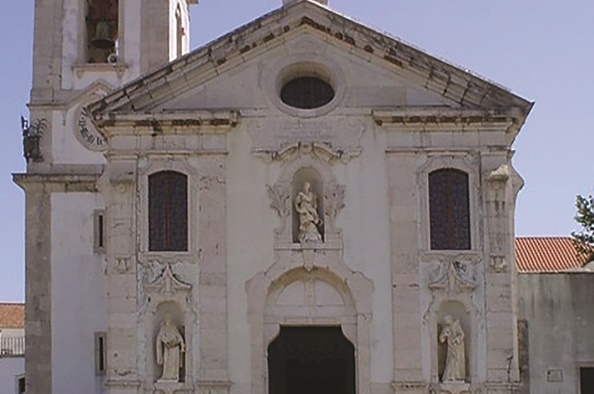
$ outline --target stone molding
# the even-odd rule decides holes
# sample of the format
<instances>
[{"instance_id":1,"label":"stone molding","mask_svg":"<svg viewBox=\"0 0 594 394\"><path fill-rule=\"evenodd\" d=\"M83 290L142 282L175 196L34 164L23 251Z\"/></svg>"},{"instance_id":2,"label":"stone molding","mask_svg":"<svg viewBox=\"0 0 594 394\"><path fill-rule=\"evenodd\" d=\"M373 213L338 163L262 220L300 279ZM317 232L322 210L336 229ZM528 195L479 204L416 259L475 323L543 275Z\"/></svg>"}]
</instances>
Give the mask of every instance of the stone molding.
<instances>
[{"instance_id":1,"label":"stone molding","mask_svg":"<svg viewBox=\"0 0 594 394\"><path fill-rule=\"evenodd\" d=\"M97 182L100 175L90 174L28 174L13 174L13 181L25 191L38 189L46 191L50 193L55 192L55 193L78 192L97 192Z\"/></svg>"},{"instance_id":2,"label":"stone molding","mask_svg":"<svg viewBox=\"0 0 594 394\"><path fill-rule=\"evenodd\" d=\"M294 160L301 156L311 154L324 161L331 163L337 161L345 164L362 153L361 139L365 131L372 127L371 119L365 120L352 116L328 116L333 118L327 122L315 119L297 119L284 116L272 116L265 119L254 118L251 122L248 132L252 141L252 152L256 157L260 157L267 163L278 161L284 162Z\"/></svg>"},{"instance_id":3,"label":"stone molding","mask_svg":"<svg viewBox=\"0 0 594 394\"><path fill-rule=\"evenodd\" d=\"M514 124L516 118L521 115L517 107L508 108L503 110L462 108L439 107L407 107L386 110L382 109L376 109L372 111L373 118L378 126L386 126L388 131L397 126L416 129L420 128L440 130L447 126L450 129L469 129L478 130L483 129L492 130L496 124L498 129L506 129L510 127Z\"/></svg>"},{"instance_id":4,"label":"stone molding","mask_svg":"<svg viewBox=\"0 0 594 394\"><path fill-rule=\"evenodd\" d=\"M290 144L282 148L278 151L264 150L259 150L253 149L252 151L254 155L263 159L265 163L269 164L274 161L279 161L283 162L292 160L301 155L311 154L327 162L331 163L337 159L346 165L352 158L360 155L361 149L357 148L347 152L333 149L330 145L324 143L316 142L307 143L303 144L299 142Z\"/></svg>"}]
</instances>

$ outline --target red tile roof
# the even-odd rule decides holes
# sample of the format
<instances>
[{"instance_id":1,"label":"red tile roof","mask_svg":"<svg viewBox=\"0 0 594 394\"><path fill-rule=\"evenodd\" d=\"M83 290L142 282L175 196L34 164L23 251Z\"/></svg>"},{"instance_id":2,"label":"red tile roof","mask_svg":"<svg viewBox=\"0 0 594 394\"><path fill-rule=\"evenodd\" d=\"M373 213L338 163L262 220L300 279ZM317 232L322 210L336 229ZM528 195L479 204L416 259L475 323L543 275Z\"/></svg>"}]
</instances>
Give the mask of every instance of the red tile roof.
<instances>
[{"instance_id":1,"label":"red tile roof","mask_svg":"<svg viewBox=\"0 0 594 394\"><path fill-rule=\"evenodd\" d=\"M5 328L24 328L25 319L24 318L24 304L20 303L0 303L0 329Z\"/></svg>"},{"instance_id":2,"label":"red tile roof","mask_svg":"<svg viewBox=\"0 0 594 394\"><path fill-rule=\"evenodd\" d=\"M516 250L516 259L518 272L559 272L581 268L586 262L586 255L578 255L573 245L572 238L568 237L518 237L515 242Z\"/></svg>"}]
</instances>

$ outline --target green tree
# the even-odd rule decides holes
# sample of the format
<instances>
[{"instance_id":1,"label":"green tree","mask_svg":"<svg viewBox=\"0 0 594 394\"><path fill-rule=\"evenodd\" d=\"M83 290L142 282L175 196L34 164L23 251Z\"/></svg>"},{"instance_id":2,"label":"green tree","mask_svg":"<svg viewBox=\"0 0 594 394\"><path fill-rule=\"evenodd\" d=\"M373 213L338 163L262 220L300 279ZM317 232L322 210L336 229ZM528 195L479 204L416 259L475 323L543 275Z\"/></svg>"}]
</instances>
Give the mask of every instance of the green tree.
<instances>
[{"instance_id":1,"label":"green tree","mask_svg":"<svg viewBox=\"0 0 594 394\"><path fill-rule=\"evenodd\" d=\"M586 262L594 261L594 199L592 195L586 197L577 195L576 204L577 211L575 219L580 225L582 227L580 231L572 232L573 241L577 252L581 255L586 256Z\"/></svg>"}]
</instances>

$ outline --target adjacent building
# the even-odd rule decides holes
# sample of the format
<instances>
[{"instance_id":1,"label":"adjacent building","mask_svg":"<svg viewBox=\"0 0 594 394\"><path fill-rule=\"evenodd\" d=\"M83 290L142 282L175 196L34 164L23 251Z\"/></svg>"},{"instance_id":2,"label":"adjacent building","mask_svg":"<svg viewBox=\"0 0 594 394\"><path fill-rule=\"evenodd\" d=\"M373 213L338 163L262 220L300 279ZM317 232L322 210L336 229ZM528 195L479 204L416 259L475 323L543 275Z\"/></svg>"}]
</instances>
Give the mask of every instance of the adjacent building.
<instances>
[{"instance_id":1,"label":"adjacent building","mask_svg":"<svg viewBox=\"0 0 594 394\"><path fill-rule=\"evenodd\" d=\"M25 353L25 308L23 303L0 303L0 394L21 394L25 393L25 367L24 363Z\"/></svg>"}]
</instances>

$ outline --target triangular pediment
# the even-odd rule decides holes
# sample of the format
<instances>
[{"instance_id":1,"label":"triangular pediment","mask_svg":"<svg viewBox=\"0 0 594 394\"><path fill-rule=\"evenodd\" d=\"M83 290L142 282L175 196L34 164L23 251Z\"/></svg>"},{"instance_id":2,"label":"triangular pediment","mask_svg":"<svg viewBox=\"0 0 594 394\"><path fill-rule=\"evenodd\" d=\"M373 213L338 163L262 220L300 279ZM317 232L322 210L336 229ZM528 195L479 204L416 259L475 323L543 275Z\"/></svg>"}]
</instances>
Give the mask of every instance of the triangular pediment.
<instances>
[{"instance_id":1,"label":"triangular pediment","mask_svg":"<svg viewBox=\"0 0 594 394\"><path fill-rule=\"evenodd\" d=\"M428 54L401 41L338 14L314 2L305 0L278 9L198 49L158 70L123 87L89 107L99 124L105 119L117 119L117 114L174 112L179 111L232 109L236 111L271 108L271 91L278 90L276 73L292 61L299 63L318 62L327 68L340 74L337 78L347 86L342 105L346 107L364 107L374 109L410 107L483 110L489 111L514 110L515 124L521 125L533 104L502 87Z\"/></svg>"}]
</instances>

